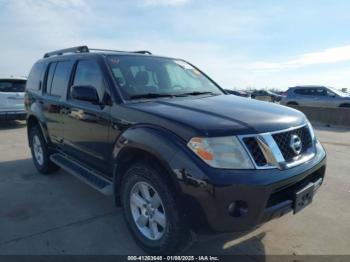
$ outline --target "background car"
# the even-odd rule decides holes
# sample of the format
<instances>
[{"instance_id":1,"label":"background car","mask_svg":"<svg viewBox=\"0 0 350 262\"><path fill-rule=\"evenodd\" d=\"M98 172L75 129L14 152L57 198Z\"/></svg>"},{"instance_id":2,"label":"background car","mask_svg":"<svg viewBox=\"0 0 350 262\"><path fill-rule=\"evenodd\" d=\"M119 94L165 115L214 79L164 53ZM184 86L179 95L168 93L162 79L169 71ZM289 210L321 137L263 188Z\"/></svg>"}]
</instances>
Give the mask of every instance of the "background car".
<instances>
[{"instance_id":1,"label":"background car","mask_svg":"<svg viewBox=\"0 0 350 262\"><path fill-rule=\"evenodd\" d=\"M251 95L251 98L259 100L273 102L277 102L281 101L282 97L282 96L273 92L266 90L256 90L258 91L253 91Z\"/></svg>"},{"instance_id":2,"label":"background car","mask_svg":"<svg viewBox=\"0 0 350 262\"><path fill-rule=\"evenodd\" d=\"M227 93L232 94L238 96L249 98L250 98L250 94L247 92L239 90L235 90L225 89L225 90Z\"/></svg>"},{"instance_id":3,"label":"background car","mask_svg":"<svg viewBox=\"0 0 350 262\"><path fill-rule=\"evenodd\" d=\"M331 87L321 86L298 86L292 87L287 91L287 96L281 100L281 104L286 105L299 105L303 106L324 107L350 107L350 95L346 93L342 92Z\"/></svg>"},{"instance_id":4,"label":"background car","mask_svg":"<svg viewBox=\"0 0 350 262\"><path fill-rule=\"evenodd\" d=\"M25 120L26 114L24 107L24 94L26 82L26 78L20 78L11 77L7 78L0 78L0 120Z\"/></svg>"}]
</instances>

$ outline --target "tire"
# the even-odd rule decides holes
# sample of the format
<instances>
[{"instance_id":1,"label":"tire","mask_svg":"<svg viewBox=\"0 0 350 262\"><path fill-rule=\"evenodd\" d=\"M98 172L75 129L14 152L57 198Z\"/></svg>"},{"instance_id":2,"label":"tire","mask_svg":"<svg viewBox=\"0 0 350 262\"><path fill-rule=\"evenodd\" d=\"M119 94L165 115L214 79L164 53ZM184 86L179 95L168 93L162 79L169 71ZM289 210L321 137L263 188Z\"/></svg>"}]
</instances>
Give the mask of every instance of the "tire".
<instances>
[{"instance_id":1,"label":"tire","mask_svg":"<svg viewBox=\"0 0 350 262\"><path fill-rule=\"evenodd\" d=\"M350 108L350 104L342 104L344 105L340 105L339 107L344 108Z\"/></svg>"},{"instance_id":2,"label":"tire","mask_svg":"<svg viewBox=\"0 0 350 262\"><path fill-rule=\"evenodd\" d=\"M285 105L289 106L296 105L296 106L299 105L298 103L294 102L289 102Z\"/></svg>"},{"instance_id":3,"label":"tire","mask_svg":"<svg viewBox=\"0 0 350 262\"><path fill-rule=\"evenodd\" d=\"M50 152L48 148L47 144L43 137L42 133L38 126L33 126L30 130L30 137L29 135L32 158L35 166L40 173L44 174L48 174L52 173L58 169L58 166L53 163L50 159Z\"/></svg>"},{"instance_id":4,"label":"tire","mask_svg":"<svg viewBox=\"0 0 350 262\"><path fill-rule=\"evenodd\" d=\"M160 171L146 164L139 163L130 167L126 172L123 179L121 187L121 198L123 209L124 217L131 232L135 240L143 250L150 254L158 255L163 254L172 254L178 252L188 245L191 241L191 235L183 216L180 211L173 188L166 180L161 177ZM153 201L159 204L158 208L152 205L151 201L147 201L147 194L143 193L146 187L148 190L148 198L157 199L156 194L161 201ZM150 229L156 227L156 234ZM144 214L141 219L139 214ZM154 208L152 218L152 206ZM136 221L142 221L137 224ZM150 210L147 205L151 206ZM131 199L138 199L136 201ZM142 201L138 198L141 197Z\"/></svg>"}]
</instances>

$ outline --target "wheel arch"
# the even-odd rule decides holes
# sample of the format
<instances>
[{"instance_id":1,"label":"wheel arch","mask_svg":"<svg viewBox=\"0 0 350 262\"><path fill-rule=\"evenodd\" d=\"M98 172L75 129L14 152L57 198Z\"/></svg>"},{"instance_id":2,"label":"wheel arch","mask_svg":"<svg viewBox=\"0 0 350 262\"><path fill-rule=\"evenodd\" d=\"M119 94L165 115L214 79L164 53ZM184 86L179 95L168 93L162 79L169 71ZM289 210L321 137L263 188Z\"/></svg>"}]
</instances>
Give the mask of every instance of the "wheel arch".
<instances>
[{"instance_id":1,"label":"wheel arch","mask_svg":"<svg viewBox=\"0 0 350 262\"><path fill-rule=\"evenodd\" d=\"M28 115L26 120L27 124L27 133L28 139L30 136L30 131L32 127L37 126L38 126L43 135L45 142L48 142L47 132L45 132L41 123L38 118L34 115ZM30 148L31 146L31 142L29 138L28 141Z\"/></svg>"},{"instance_id":2,"label":"wheel arch","mask_svg":"<svg viewBox=\"0 0 350 262\"><path fill-rule=\"evenodd\" d=\"M40 120L41 119L34 114L28 114L27 117L26 122L27 120L27 135L29 139L29 136L30 128L36 125L40 128L41 133L42 133L46 143L51 144L51 142L48 131L47 130L46 124ZM30 144L28 145L31 146ZM30 143L30 141L28 142Z\"/></svg>"},{"instance_id":3,"label":"wheel arch","mask_svg":"<svg viewBox=\"0 0 350 262\"><path fill-rule=\"evenodd\" d=\"M113 170L114 192L116 203L120 205L120 186L126 171L131 164L138 162L144 162L151 165L151 167L164 172L163 178L176 190L176 193L182 193L171 163L176 152L180 150L175 140L179 138L173 138L173 135L164 130L156 129L152 127L138 127L127 130L117 138L113 152ZM172 136L171 140L166 136Z\"/></svg>"}]
</instances>

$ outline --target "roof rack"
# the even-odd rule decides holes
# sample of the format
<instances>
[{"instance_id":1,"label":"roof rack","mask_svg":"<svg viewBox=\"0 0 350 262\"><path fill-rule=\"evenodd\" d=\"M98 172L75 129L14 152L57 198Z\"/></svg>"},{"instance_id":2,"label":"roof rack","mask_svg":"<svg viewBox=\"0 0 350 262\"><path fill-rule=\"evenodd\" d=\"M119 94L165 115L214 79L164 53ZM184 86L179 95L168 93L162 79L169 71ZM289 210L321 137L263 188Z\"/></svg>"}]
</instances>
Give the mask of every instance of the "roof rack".
<instances>
[{"instance_id":1,"label":"roof rack","mask_svg":"<svg viewBox=\"0 0 350 262\"><path fill-rule=\"evenodd\" d=\"M132 53L136 53L145 54L151 55L153 54L149 51L145 50L141 50L139 51L135 51Z\"/></svg>"},{"instance_id":2,"label":"roof rack","mask_svg":"<svg viewBox=\"0 0 350 262\"><path fill-rule=\"evenodd\" d=\"M102 49L91 48L88 50L93 51L106 51L111 52L126 53L132 53L147 54L152 55L152 53L151 52L146 50L134 51L122 51L118 50Z\"/></svg>"},{"instance_id":3,"label":"roof rack","mask_svg":"<svg viewBox=\"0 0 350 262\"><path fill-rule=\"evenodd\" d=\"M47 58L56 55L62 55L68 53L88 53L91 51L106 51L110 52L127 53L135 53L152 55L152 53L151 52L146 50L134 51L129 51L131 52L126 51L122 51L105 49L98 49L90 48L89 50L88 46L78 46L76 47L68 48L54 51L50 52L44 54L44 58Z\"/></svg>"},{"instance_id":4,"label":"roof rack","mask_svg":"<svg viewBox=\"0 0 350 262\"><path fill-rule=\"evenodd\" d=\"M89 52L89 48L86 46L78 46L76 47L68 48L54 51L46 53L45 52L44 58L47 58L51 56L58 55L62 55L66 53L87 53Z\"/></svg>"}]
</instances>

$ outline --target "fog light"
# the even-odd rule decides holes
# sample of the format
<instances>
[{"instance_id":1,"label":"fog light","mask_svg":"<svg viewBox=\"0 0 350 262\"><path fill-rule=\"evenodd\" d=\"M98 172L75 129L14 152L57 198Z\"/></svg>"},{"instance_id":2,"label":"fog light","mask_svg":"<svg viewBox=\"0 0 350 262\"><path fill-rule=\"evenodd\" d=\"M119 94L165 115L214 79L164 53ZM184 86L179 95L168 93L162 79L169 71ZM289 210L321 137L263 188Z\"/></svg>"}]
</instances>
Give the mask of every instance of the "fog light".
<instances>
[{"instance_id":1,"label":"fog light","mask_svg":"<svg viewBox=\"0 0 350 262\"><path fill-rule=\"evenodd\" d=\"M248 213L248 205L245 201L239 200L238 200L229 204L228 209L229 214L234 217L240 217Z\"/></svg>"}]
</instances>

